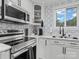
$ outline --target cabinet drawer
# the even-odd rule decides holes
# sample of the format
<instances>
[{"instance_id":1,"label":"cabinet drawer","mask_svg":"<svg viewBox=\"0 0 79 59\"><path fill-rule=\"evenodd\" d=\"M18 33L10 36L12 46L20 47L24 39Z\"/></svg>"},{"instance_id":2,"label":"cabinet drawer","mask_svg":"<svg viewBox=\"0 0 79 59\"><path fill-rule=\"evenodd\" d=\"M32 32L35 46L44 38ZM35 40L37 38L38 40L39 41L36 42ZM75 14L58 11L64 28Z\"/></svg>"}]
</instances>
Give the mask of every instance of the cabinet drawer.
<instances>
[{"instance_id":1,"label":"cabinet drawer","mask_svg":"<svg viewBox=\"0 0 79 59\"><path fill-rule=\"evenodd\" d=\"M66 42L65 44L67 45L77 47L75 46L79 47L79 43L77 42Z\"/></svg>"},{"instance_id":2,"label":"cabinet drawer","mask_svg":"<svg viewBox=\"0 0 79 59\"><path fill-rule=\"evenodd\" d=\"M56 40L48 40L47 43L49 45L64 45L64 41Z\"/></svg>"}]
</instances>

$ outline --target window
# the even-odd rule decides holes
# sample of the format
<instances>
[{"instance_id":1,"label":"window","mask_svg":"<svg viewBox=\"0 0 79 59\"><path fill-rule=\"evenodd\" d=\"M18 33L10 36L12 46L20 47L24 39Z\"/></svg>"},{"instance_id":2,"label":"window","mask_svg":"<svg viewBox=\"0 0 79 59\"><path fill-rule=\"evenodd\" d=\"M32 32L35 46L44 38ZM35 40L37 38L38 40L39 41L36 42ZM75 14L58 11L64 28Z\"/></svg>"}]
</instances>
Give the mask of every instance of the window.
<instances>
[{"instance_id":1,"label":"window","mask_svg":"<svg viewBox=\"0 0 79 59\"><path fill-rule=\"evenodd\" d=\"M56 26L76 26L77 24L77 9L75 8L68 8L64 9L60 9L56 10Z\"/></svg>"},{"instance_id":2,"label":"window","mask_svg":"<svg viewBox=\"0 0 79 59\"><path fill-rule=\"evenodd\" d=\"M76 26L77 21L76 8L67 8L66 11L66 26Z\"/></svg>"},{"instance_id":3,"label":"window","mask_svg":"<svg viewBox=\"0 0 79 59\"><path fill-rule=\"evenodd\" d=\"M64 26L65 14L65 9L58 9L60 10L56 10L57 14L56 17L57 15L56 26Z\"/></svg>"}]
</instances>

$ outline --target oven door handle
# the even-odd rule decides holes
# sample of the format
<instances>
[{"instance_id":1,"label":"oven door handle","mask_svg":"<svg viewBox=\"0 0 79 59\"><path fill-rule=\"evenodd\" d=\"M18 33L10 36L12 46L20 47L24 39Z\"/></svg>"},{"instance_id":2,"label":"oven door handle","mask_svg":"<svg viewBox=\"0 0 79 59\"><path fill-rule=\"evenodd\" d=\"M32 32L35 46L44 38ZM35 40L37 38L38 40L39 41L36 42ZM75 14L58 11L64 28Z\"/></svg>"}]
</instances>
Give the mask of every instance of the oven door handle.
<instances>
[{"instance_id":1,"label":"oven door handle","mask_svg":"<svg viewBox=\"0 0 79 59\"><path fill-rule=\"evenodd\" d=\"M13 58L15 58L25 52L29 50L26 48L24 48L22 49L17 52L12 54Z\"/></svg>"}]
</instances>

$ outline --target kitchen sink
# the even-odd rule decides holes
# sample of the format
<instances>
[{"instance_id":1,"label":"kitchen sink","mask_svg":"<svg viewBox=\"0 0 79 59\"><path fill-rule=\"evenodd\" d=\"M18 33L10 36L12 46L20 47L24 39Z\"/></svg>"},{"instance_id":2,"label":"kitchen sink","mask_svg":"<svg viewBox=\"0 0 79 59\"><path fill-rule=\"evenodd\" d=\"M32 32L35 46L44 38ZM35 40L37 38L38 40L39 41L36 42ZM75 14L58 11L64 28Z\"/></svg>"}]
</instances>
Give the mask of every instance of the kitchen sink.
<instances>
[{"instance_id":1,"label":"kitchen sink","mask_svg":"<svg viewBox=\"0 0 79 59\"><path fill-rule=\"evenodd\" d=\"M54 38L66 38L70 39L68 38L73 39L78 39L78 37L74 37L62 36L51 36Z\"/></svg>"}]
</instances>

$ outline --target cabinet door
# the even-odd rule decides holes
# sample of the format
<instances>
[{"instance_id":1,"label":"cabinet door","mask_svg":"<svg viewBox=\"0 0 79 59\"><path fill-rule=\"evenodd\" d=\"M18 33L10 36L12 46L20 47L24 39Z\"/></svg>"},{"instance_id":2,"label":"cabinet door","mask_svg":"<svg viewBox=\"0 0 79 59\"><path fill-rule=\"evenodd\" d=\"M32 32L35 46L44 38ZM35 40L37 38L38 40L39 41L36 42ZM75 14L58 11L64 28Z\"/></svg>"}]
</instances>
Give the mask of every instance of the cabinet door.
<instances>
[{"instance_id":1,"label":"cabinet door","mask_svg":"<svg viewBox=\"0 0 79 59\"><path fill-rule=\"evenodd\" d=\"M45 40L43 39L38 39L37 42L37 59L45 59L44 56L44 52L45 48L44 50L45 46Z\"/></svg>"},{"instance_id":2,"label":"cabinet door","mask_svg":"<svg viewBox=\"0 0 79 59\"><path fill-rule=\"evenodd\" d=\"M1 53L0 54L0 59L10 59L10 51L5 51Z\"/></svg>"},{"instance_id":3,"label":"cabinet door","mask_svg":"<svg viewBox=\"0 0 79 59\"><path fill-rule=\"evenodd\" d=\"M66 59L79 59L79 49L75 48L67 48L66 51Z\"/></svg>"},{"instance_id":4,"label":"cabinet door","mask_svg":"<svg viewBox=\"0 0 79 59\"><path fill-rule=\"evenodd\" d=\"M49 40L47 46L45 46L45 59L64 59L63 48L63 47L56 45L53 43L52 44L51 46L51 42L54 42L52 40L50 42Z\"/></svg>"},{"instance_id":5,"label":"cabinet door","mask_svg":"<svg viewBox=\"0 0 79 59\"><path fill-rule=\"evenodd\" d=\"M1 9L2 1L2 0L0 0L0 7Z\"/></svg>"}]
</instances>

